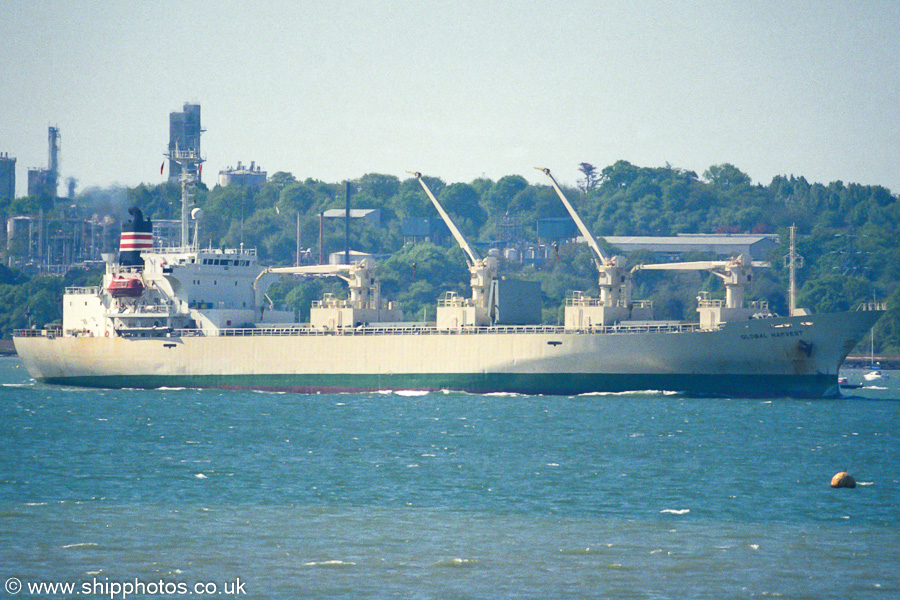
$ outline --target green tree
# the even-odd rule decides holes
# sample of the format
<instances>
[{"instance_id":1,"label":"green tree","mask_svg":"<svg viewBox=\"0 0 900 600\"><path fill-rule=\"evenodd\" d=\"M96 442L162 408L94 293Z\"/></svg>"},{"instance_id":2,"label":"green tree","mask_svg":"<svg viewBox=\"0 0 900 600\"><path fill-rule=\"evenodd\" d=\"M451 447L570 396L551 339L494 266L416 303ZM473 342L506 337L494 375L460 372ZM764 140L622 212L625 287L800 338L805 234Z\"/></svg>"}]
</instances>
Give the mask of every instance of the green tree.
<instances>
[{"instance_id":1,"label":"green tree","mask_svg":"<svg viewBox=\"0 0 900 600\"><path fill-rule=\"evenodd\" d=\"M379 206L382 205L400 192L400 181L396 176L372 173L365 175L358 180L358 190L360 194L376 199L380 201Z\"/></svg>"},{"instance_id":2,"label":"green tree","mask_svg":"<svg viewBox=\"0 0 900 600\"><path fill-rule=\"evenodd\" d=\"M426 242L407 246L395 253L380 266L380 276L382 283L382 291L385 298L398 300L405 314L411 318L418 318L424 305L433 306L440 295L451 290L466 295L472 291L468 288L469 274L462 251L457 248L447 249Z\"/></svg>"},{"instance_id":3,"label":"green tree","mask_svg":"<svg viewBox=\"0 0 900 600\"><path fill-rule=\"evenodd\" d=\"M296 215L296 213L307 214L321 201L319 194L312 188L304 184L298 183L294 183L285 187L281 192L280 197L276 205L279 211L284 214Z\"/></svg>"},{"instance_id":4,"label":"green tree","mask_svg":"<svg viewBox=\"0 0 900 600\"><path fill-rule=\"evenodd\" d=\"M503 215L508 211L513 198L518 194L529 187L527 180L519 175L504 176L493 186L483 199L485 211L490 215Z\"/></svg>"},{"instance_id":5,"label":"green tree","mask_svg":"<svg viewBox=\"0 0 900 600\"><path fill-rule=\"evenodd\" d=\"M8 338L14 329L42 328L47 324L60 322L62 309L63 278L53 276L38 276L22 281L20 275L11 275L10 279L21 283L0 284L0 306L6 307L0 314L0 337Z\"/></svg>"},{"instance_id":6,"label":"green tree","mask_svg":"<svg viewBox=\"0 0 900 600\"><path fill-rule=\"evenodd\" d=\"M276 194L279 195L288 186L297 182L296 178L289 172L278 171L268 177L267 185L272 187Z\"/></svg>"},{"instance_id":7,"label":"green tree","mask_svg":"<svg viewBox=\"0 0 900 600\"><path fill-rule=\"evenodd\" d=\"M724 164L710 166L703 174L704 178L715 186L724 189L733 188L742 185L748 185L752 182L749 176L730 163L722 163Z\"/></svg>"},{"instance_id":8,"label":"green tree","mask_svg":"<svg viewBox=\"0 0 900 600\"><path fill-rule=\"evenodd\" d=\"M201 204L204 211L219 215L227 222L239 222L250 217L256 208L253 200L254 190L245 186L234 186L217 187L212 190Z\"/></svg>"},{"instance_id":9,"label":"green tree","mask_svg":"<svg viewBox=\"0 0 900 600\"><path fill-rule=\"evenodd\" d=\"M605 168L601 171L600 179L601 185L605 191L609 192L619 188L626 188L637 179L640 173L639 168L624 160L620 160L612 165Z\"/></svg>"},{"instance_id":10,"label":"green tree","mask_svg":"<svg viewBox=\"0 0 900 600\"><path fill-rule=\"evenodd\" d=\"M815 312L838 312L852 310L861 303L867 301L870 294L871 286L866 280L834 274L829 274L804 284L798 295L798 305L803 307L810 308Z\"/></svg>"},{"instance_id":11,"label":"green tree","mask_svg":"<svg viewBox=\"0 0 900 600\"><path fill-rule=\"evenodd\" d=\"M579 180L578 185L580 189L584 194L593 189L598 185L600 176L595 166L589 163L584 162L579 164L579 171L584 175L583 179Z\"/></svg>"},{"instance_id":12,"label":"green tree","mask_svg":"<svg viewBox=\"0 0 900 600\"><path fill-rule=\"evenodd\" d=\"M454 221L467 237L475 237L488 217L480 205L480 197L473 187L464 183L453 183L441 190L438 200Z\"/></svg>"}]
</instances>

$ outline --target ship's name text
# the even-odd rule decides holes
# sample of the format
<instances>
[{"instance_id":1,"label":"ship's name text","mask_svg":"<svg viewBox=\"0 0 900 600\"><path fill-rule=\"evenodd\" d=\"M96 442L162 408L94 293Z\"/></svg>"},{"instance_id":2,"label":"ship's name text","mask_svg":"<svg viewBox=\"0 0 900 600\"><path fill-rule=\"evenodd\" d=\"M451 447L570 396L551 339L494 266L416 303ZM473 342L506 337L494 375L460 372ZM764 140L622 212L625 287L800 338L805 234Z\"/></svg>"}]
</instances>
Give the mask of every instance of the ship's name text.
<instances>
[{"instance_id":1,"label":"ship's name text","mask_svg":"<svg viewBox=\"0 0 900 600\"><path fill-rule=\"evenodd\" d=\"M767 339L771 338L794 337L800 337L803 333L801 329L797 331L781 331L769 333L756 333L742 334L740 339L745 340Z\"/></svg>"}]
</instances>

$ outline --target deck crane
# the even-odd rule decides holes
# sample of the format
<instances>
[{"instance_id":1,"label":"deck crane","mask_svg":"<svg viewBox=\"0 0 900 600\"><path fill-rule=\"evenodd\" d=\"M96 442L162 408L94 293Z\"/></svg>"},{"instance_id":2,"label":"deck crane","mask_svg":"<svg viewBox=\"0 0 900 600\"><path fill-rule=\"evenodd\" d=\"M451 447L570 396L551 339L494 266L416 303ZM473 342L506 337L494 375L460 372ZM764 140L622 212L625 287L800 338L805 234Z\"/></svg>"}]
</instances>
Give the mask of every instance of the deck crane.
<instances>
[{"instance_id":1,"label":"deck crane","mask_svg":"<svg viewBox=\"0 0 900 600\"><path fill-rule=\"evenodd\" d=\"M414 175L447 226L456 241L464 252L471 276L472 298L468 302L451 292L438 303L437 328L442 329L451 329L466 326L483 326L490 325L492 321L490 295L491 287L496 277L499 261L494 255L481 258L466 240L425 182L420 172L406 171Z\"/></svg>"},{"instance_id":2,"label":"deck crane","mask_svg":"<svg viewBox=\"0 0 900 600\"><path fill-rule=\"evenodd\" d=\"M630 272L634 273L644 270L688 271L708 271L721 279L726 287L726 298L724 303L719 300L712 300L707 297L698 297L698 311L700 315L701 327L708 329L716 328L722 322L747 319L754 316L770 314L766 303L755 303L745 306L745 289L752 281L752 267L768 267L770 263L759 261L751 261L747 255L742 254L729 260L695 261L688 262L636 265Z\"/></svg>"},{"instance_id":3,"label":"deck crane","mask_svg":"<svg viewBox=\"0 0 900 600\"><path fill-rule=\"evenodd\" d=\"M312 327L334 329L378 322L397 322L402 320L402 312L391 303L386 304L380 299L380 284L376 277L376 264L374 259L367 257L350 265L316 265L267 268L258 275L254 283L254 289L260 294L260 281L267 276L286 274L314 276L334 276L348 282L350 296L349 300L341 300L328 295L322 301L314 302L310 318ZM257 306L261 306L262 302L258 299Z\"/></svg>"},{"instance_id":4,"label":"deck crane","mask_svg":"<svg viewBox=\"0 0 900 600\"><path fill-rule=\"evenodd\" d=\"M597 325L607 326L623 320L628 320L636 317L650 319L649 304L641 302L639 308L647 314L632 315L633 304L631 300L632 284L630 274L625 268L623 256L605 257L596 240L564 194L548 168L535 167L549 178L554 189L592 251L592 257L599 273L600 301L579 294L566 305L566 328L579 328Z\"/></svg>"}]
</instances>

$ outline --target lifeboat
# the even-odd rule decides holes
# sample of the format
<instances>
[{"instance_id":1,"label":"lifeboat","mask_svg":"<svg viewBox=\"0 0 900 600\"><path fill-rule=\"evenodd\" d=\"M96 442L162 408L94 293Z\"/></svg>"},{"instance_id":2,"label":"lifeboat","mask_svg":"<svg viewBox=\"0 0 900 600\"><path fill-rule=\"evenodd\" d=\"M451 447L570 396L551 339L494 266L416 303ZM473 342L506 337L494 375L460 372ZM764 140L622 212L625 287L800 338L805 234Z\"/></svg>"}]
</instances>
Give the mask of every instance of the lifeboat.
<instances>
[{"instance_id":1,"label":"lifeboat","mask_svg":"<svg viewBox=\"0 0 900 600\"><path fill-rule=\"evenodd\" d=\"M114 298L133 298L140 297L144 290L144 286L139 278L131 277L130 278L119 276L115 276L110 283L107 289Z\"/></svg>"}]
</instances>

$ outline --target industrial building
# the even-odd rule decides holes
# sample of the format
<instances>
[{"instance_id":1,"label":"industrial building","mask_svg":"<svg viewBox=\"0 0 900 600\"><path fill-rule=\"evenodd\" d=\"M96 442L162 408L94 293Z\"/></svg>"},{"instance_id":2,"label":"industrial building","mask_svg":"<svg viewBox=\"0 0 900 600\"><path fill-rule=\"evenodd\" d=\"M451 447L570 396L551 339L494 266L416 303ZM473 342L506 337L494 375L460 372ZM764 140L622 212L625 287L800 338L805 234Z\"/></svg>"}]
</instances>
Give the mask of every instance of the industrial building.
<instances>
[{"instance_id":1,"label":"industrial building","mask_svg":"<svg viewBox=\"0 0 900 600\"><path fill-rule=\"evenodd\" d=\"M29 168L27 171L27 195L37 197L49 197L53 179L50 174L49 170L42 168Z\"/></svg>"},{"instance_id":2,"label":"industrial building","mask_svg":"<svg viewBox=\"0 0 900 600\"><path fill-rule=\"evenodd\" d=\"M671 261L680 260L688 253L700 253L713 254L719 257L730 257L744 254L755 260L768 260L770 255L779 245L779 236L775 234L715 234L683 233L676 236L603 236L604 240L613 246L626 253L638 250L649 250L659 261ZM536 232L540 242L548 242L550 246L561 245L575 239L582 241L578 234L574 221L568 217L539 219L536 224Z\"/></svg>"},{"instance_id":3,"label":"industrial building","mask_svg":"<svg viewBox=\"0 0 900 600\"><path fill-rule=\"evenodd\" d=\"M103 260L101 254L116 248L119 240L119 224L109 217L88 220L67 217L46 219L39 216L17 216L7 219L6 251L8 258L8 266L25 271L62 274L77 264L83 265Z\"/></svg>"},{"instance_id":4,"label":"industrial building","mask_svg":"<svg viewBox=\"0 0 900 600\"><path fill-rule=\"evenodd\" d=\"M340 251L329 253L328 258L328 265L341 265L346 264L346 258L349 253L350 264L358 262L366 258L373 258L373 254L354 250L344 251Z\"/></svg>"},{"instance_id":5,"label":"industrial building","mask_svg":"<svg viewBox=\"0 0 900 600\"><path fill-rule=\"evenodd\" d=\"M61 218L45 218L42 213L36 216L15 216L6 220L6 252L9 266L28 272L38 272L62 274L74 267L95 263L100 264L103 259L102 254L116 252L119 248L121 223L112 217L95 215L92 219L88 219L65 216ZM180 245L180 220L153 220L153 234L154 248L173 247Z\"/></svg>"},{"instance_id":6,"label":"industrial building","mask_svg":"<svg viewBox=\"0 0 900 600\"><path fill-rule=\"evenodd\" d=\"M36 214L12 216L6 220L5 252L8 265L25 271L62 274L74 266L95 263L101 261L101 253L115 247L118 242L118 227L112 218L95 216L89 220L77 218L58 201L74 199L77 180L70 176L66 181L67 197L61 198L58 194L60 179L60 129L52 125L48 129L48 168L31 168L27 170L27 195L41 199L41 205L45 207L56 206L51 212L40 208ZM0 196L15 198L15 160L5 154L0 157Z\"/></svg>"},{"instance_id":7,"label":"industrial building","mask_svg":"<svg viewBox=\"0 0 900 600\"><path fill-rule=\"evenodd\" d=\"M350 209L349 219L361 219L377 226L381 225L381 209ZM328 209L323 212L321 216L325 219L344 219L347 213L345 209Z\"/></svg>"},{"instance_id":8,"label":"industrial building","mask_svg":"<svg viewBox=\"0 0 900 600\"><path fill-rule=\"evenodd\" d=\"M103 254L116 252L119 245L120 222L111 216L95 215L92 219L76 218L57 201L53 211L38 210L37 214L13 216L6 221L5 253L8 265L25 271L63 274L71 268L94 264L102 264ZM49 168L28 168L28 195L55 201L64 200L57 195L60 178L60 128L51 126L48 131ZM200 105L185 103L183 112L170 113L170 151L200 153ZM158 220L153 222L155 247L170 247L180 245L180 220ZM0 157L0 196L6 195L15 198L15 159L3 153ZM65 181L68 200L74 199L76 180L71 177ZM178 162L171 162L169 178L179 180L181 173Z\"/></svg>"},{"instance_id":9,"label":"industrial building","mask_svg":"<svg viewBox=\"0 0 900 600\"><path fill-rule=\"evenodd\" d=\"M62 274L72 268L102 264L103 254L116 252L119 245L120 222L110 215L95 215L89 219L75 217L58 195L60 179L60 129L52 126L48 130L48 168L28 168L28 195L51 201L43 206L55 205L53 210L39 209L36 214L12 216L6 220L5 256L8 265L26 272ZM199 153L200 105L185 104L184 112L170 114L170 147ZM155 247L172 247L180 244L180 220L156 220L153 224ZM15 198L15 159L0 153L0 197ZM77 179L70 177L65 182L68 201L74 199ZM178 169L178 164L174 163L173 171ZM180 178L180 170L175 177Z\"/></svg>"},{"instance_id":10,"label":"industrial building","mask_svg":"<svg viewBox=\"0 0 900 600\"><path fill-rule=\"evenodd\" d=\"M411 243L413 244L424 241L428 241L438 244L442 244L449 234L449 230L443 220L439 218L417 217L405 217L402 222L402 228L404 243Z\"/></svg>"},{"instance_id":11,"label":"industrial building","mask_svg":"<svg viewBox=\"0 0 900 600\"><path fill-rule=\"evenodd\" d=\"M49 168L29 168L27 172L27 195L42 198L57 198L59 179L60 133L58 127L50 126L48 130L48 144Z\"/></svg>"},{"instance_id":12,"label":"industrial building","mask_svg":"<svg viewBox=\"0 0 900 600\"><path fill-rule=\"evenodd\" d=\"M58 128L52 126L48 128L48 146L49 152L48 171L46 184L47 188L47 196L55 199L58 195L58 187L60 175L59 170L60 136Z\"/></svg>"},{"instance_id":13,"label":"industrial building","mask_svg":"<svg viewBox=\"0 0 900 600\"><path fill-rule=\"evenodd\" d=\"M755 260L768 260L772 251L779 247L779 236L775 234L680 234L674 237L630 236L608 236L604 238L607 242L625 252L637 250L650 250L659 260L670 261L679 260L687 253L697 252L713 254L720 257L729 257L744 254Z\"/></svg>"},{"instance_id":14,"label":"industrial building","mask_svg":"<svg viewBox=\"0 0 900 600\"><path fill-rule=\"evenodd\" d=\"M541 240L550 240L557 241L571 239L578 235L577 228L573 220L569 217L564 217L560 218L543 218L538 220L536 224L536 229L537 237Z\"/></svg>"},{"instance_id":15,"label":"industrial building","mask_svg":"<svg viewBox=\"0 0 900 600\"><path fill-rule=\"evenodd\" d=\"M170 127L170 138L168 148L170 157L175 152L191 152L200 157L200 138L203 131L201 127L201 108L199 104L193 104L185 102L182 112L171 112L169 121ZM182 168L180 163L169 159L169 182L179 182L181 178ZM187 166L190 172L198 177L198 181L202 181L202 172L194 163Z\"/></svg>"},{"instance_id":16,"label":"industrial building","mask_svg":"<svg viewBox=\"0 0 900 600\"><path fill-rule=\"evenodd\" d=\"M0 198L7 198L11 199L15 198L15 183L16 185L15 169L16 159L8 157L8 153L0 153Z\"/></svg>"},{"instance_id":17,"label":"industrial building","mask_svg":"<svg viewBox=\"0 0 900 600\"><path fill-rule=\"evenodd\" d=\"M229 167L219 172L218 179L218 185L222 187L228 187L234 185L259 189L265 185L267 178L267 172L263 170L252 160L249 167L243 166L239 160L236 168Z\"/></svg>"}]
</instances>

